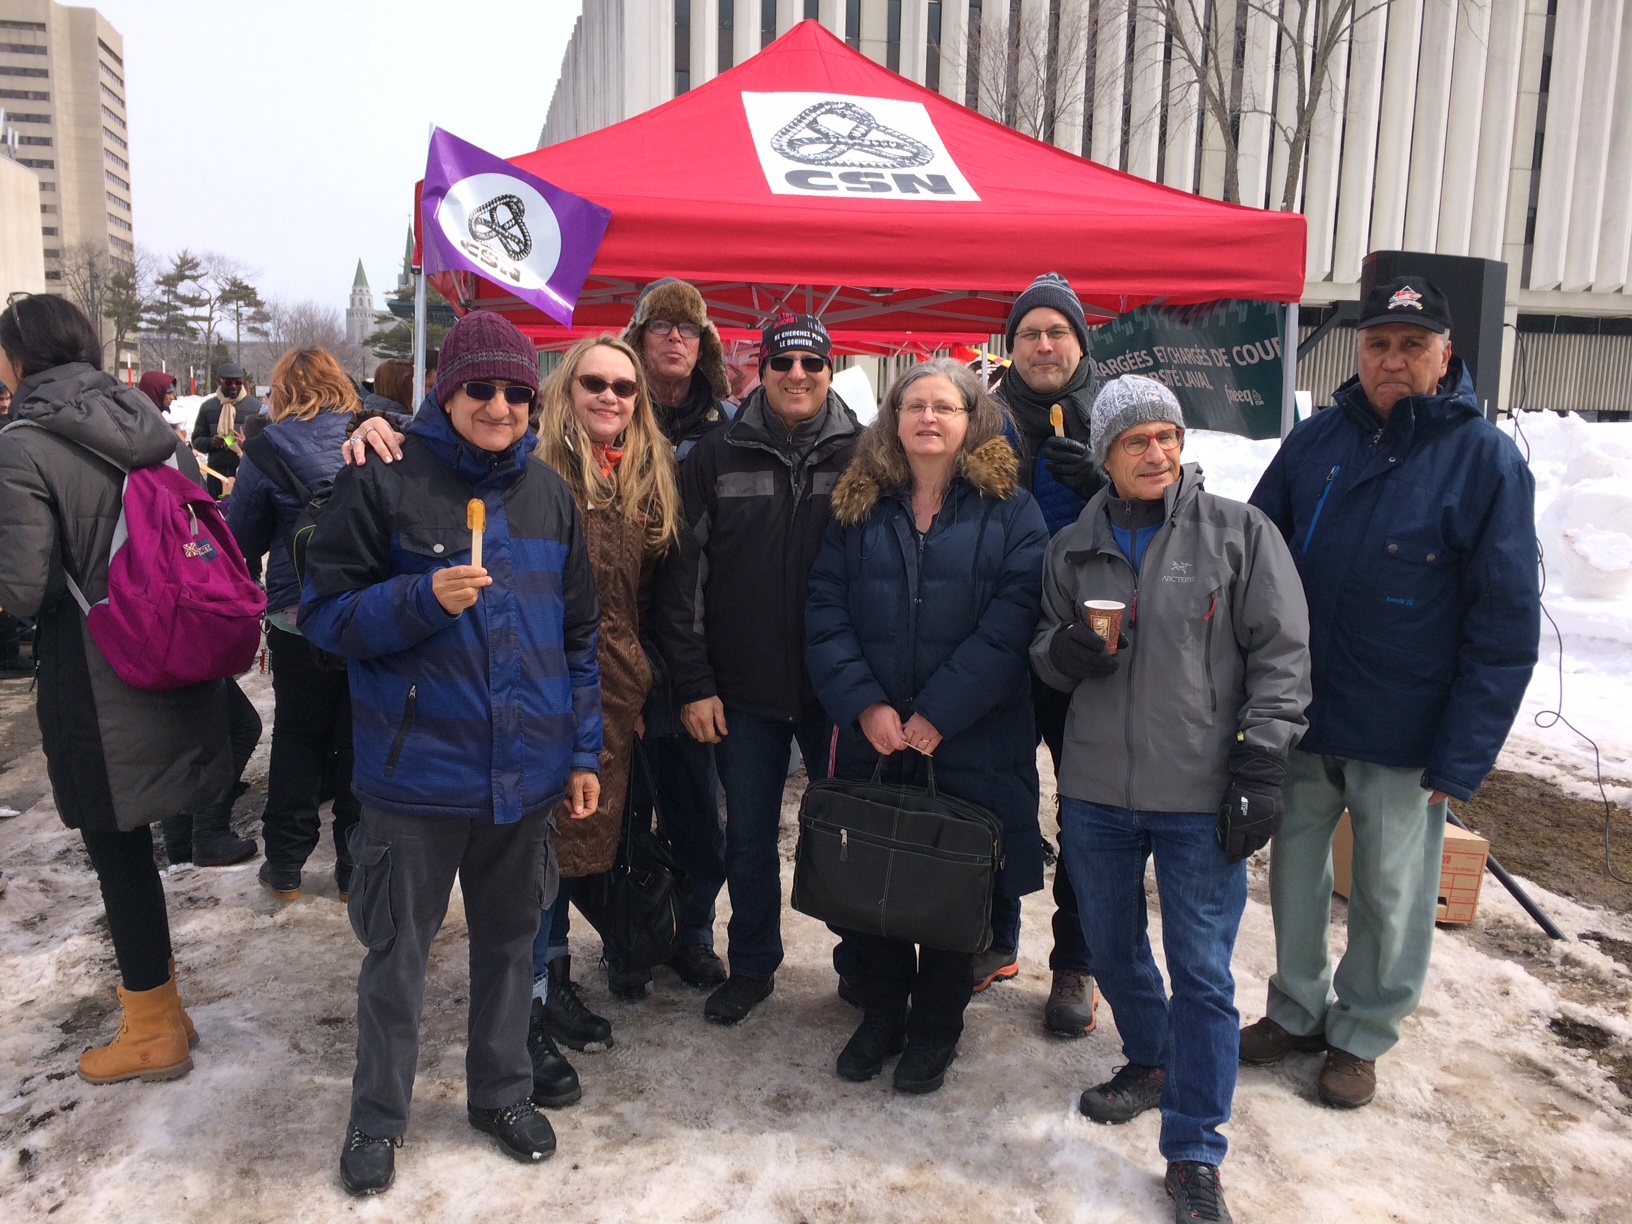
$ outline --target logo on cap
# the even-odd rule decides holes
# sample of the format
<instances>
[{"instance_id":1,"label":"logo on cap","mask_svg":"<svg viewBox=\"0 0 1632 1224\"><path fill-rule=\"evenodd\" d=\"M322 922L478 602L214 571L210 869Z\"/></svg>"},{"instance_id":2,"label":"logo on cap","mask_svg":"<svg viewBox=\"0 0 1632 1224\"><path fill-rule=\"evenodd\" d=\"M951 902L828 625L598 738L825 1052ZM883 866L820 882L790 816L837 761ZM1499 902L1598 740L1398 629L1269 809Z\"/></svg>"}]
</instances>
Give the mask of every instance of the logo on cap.
<instances>
[{"instance_id":1,"label":"logo on cap","mask_svg":"<svg viewBox=\"0 0 1632 1224\"><path fill-rule=\"evenodd\" d=\"M1419 311L1423 309L1421 302L1422 295L1408 285L1403 286L1390 297L1388 305L1389 310L1407 308Z\"/></svg>"}]
</instances>

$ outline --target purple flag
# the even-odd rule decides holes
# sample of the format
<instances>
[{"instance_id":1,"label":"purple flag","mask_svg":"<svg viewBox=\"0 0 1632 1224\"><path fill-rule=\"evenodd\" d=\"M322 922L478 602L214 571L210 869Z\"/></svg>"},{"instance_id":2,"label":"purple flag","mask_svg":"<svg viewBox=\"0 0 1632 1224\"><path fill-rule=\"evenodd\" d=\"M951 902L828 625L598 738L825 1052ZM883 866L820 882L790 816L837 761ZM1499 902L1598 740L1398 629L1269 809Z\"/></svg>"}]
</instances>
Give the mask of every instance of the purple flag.
<instances>
[{"instance_id":1,"label":"purple flag","mask_svg":"<svg viewBox=\"0 0 1632 1224\"><path fill-rule=\"evenodd\" d=\"M421 201L423 264L426 273L467 270L501 287L565 325L571 326L573 311L611 215L611 211L527 173L509 163L437 127L432 133Z\"/></svg>"}]
</instances>

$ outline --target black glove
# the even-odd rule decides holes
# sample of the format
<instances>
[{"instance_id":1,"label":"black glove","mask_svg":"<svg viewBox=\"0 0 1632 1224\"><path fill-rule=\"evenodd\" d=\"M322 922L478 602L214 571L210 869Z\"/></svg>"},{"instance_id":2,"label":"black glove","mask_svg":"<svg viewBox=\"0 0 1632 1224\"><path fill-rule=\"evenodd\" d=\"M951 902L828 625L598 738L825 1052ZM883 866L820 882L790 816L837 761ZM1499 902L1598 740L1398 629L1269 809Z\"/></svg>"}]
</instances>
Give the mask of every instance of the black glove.
<instances>
[{"instance_id":1,"label":"black glove","mask_svg":"<svg viewBox=\"0 0 1632 1224\"><path fill-rule=\"evenodd\" d=\"M1286 757L1239 743L1231 752L1229 760L1231 779L1220 806L1217 824L1217 836L1229 863L1239 862L1263 848L1281 827L1283 815L1281 789L1287 770Z\"/></svg>"},{"instance_id":2,"label":"black glove","mask_svg":"<svg viewBox=\"0 0 1632 1224\"><path fill-rule=\"evenodd\" d=\"M1057 481L1085 500L1091 499L1106 483L1106 477L1094 462L1086 444L1068 437L1050 436L1044 443L1039 452L1047 469Z\"/></svg>"},{"instance_id":3,"label":"black glove","mask_svg":"<svg viewBox=\"0 0 1632 1224\"><path fill-rule=\"evenodd\" d=\"M1048 651L1050 663L1068 679L1079 682L1085 679L1104 679L1118 671L1118 660L1115 654L1107 653L1105 641L1086 624L1080 621L1059 627L1050 640ZM1125 637L1119 636L1118 650L1127 645Z\"/></svg>"}]
</instances>

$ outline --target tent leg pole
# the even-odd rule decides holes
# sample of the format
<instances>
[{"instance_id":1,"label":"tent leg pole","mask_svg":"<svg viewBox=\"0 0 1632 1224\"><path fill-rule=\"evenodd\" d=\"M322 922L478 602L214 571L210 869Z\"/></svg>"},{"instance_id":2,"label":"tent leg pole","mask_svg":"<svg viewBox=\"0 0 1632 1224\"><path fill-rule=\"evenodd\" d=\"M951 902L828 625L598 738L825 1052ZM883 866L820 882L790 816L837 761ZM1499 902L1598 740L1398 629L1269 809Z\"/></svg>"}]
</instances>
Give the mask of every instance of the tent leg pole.
<instances>
[{"instance_id":1,"label":"tent leg pole","mask_svg":"<svg viewBox=\"0 0 1632 1224\"><path fill-rule=\"evenodd\" d=\"M1283 383L1282 389L1281 438L1287 437L1296 423L1296 390L1299 302L1287 303L1285 314L1285 334L1282 345Z\"/></svg>"},{"instance_id":2,"label":"tent leg pole","mask_svg":"<svg viewBox=\"0 0 1632 1224\"><path fill-rule=\"evenodd\" d=\"M1568 936L1551 920L1533 899L1513 878L1493 855L1487 852L1486 863L1488 869L1522 907L1538 924L1552 940L1567 940ZM1451 812L1447 804L1447 821L1466 831L1468 827Z\"/></svg>"},{"instance_id":3,"label":"tent leg pole","mask_svg":"<svg viewBox=\"0 0 1632 1224\"><path fill-rule=\"evenodd\" d=\"M413 269L415 284L413 336L414 365L413 388L413 401L417 410L426 393L427 355L427 289L425 272L421 267Z\"/></svg>"}]
</instances>

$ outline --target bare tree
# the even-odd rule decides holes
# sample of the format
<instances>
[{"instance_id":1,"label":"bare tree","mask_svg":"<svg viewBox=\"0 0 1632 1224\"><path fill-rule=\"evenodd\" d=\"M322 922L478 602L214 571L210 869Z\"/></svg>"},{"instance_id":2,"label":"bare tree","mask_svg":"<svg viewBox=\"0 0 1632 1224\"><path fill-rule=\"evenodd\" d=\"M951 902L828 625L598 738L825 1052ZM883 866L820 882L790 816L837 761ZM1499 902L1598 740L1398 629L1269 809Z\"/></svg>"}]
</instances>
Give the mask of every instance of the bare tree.
<instances>
[{"instance_id":1,"label":"bare tree","mask_svg":"<svg viewBox=\"0 0 1632 1224\"><path fill-rule=\"evenodd\" d=\"M106 244L87 239L69 244L62 253L62 282L68 299L81 309L97 330L99 340L105 344L104 316L107 304L110 280L118 269L110 260Z\"/></svg>"},{"instance_id":2,"label":"bare tree","mask_svg":"<svg viewBox=\"0 0 1632 1224\"><path fill-rule=\"evenodd\" d=\"M989 28L976 28L973 63L964 47L942 44L941 54L948 63L964 64L967 87L980 111L1033 138L1051 140L1061 97L1085 83L1093 52L1094 17L1089 4L1052 6L1036 10L1036 18L1008 22L1006 43L993 46L988 43Z\"/></svg>"},{"instance_id":3,"label":"bare tree","mask_svg":"<svg viewBox=\"0 0 1632 1224\"><path fill-rule=\"evenodd\" d=\"M362 378L372 371L374 359L364 348L347 340L342 314L339 309L309 300L294 303L272 300L266 304L267 321L263 340L252 347L253 360L268 373L278 357L291 348L317 347L327 350L352 377Z\"/></svg>"},{"instance_id":4,"label":"bare tree","mask_svg":"<svg viewBox=\"0 0 1632 1224\"><path fill-rule=\"evenodd\" d=\"M1335 65L1350 37L1372 17L1391 6L1395 0L1140 0L1162 16L1174 73L1181 72L1195 91L1196 105L1223 154L1222 199L1241 203L1240 173L1242 117L1252 115L1267 116L1275 138L1286 148L1285 178L1271 189L1283 211L1296 210L1311 132L1322 106L1329 106ZM1264 93L1247 81L1243 66L1248 49L1249 26L1265 31L1276 47L1276 83ZM1487 5L1490 0L1458 0L1463 4Z\"/></svg>"}]
</instances>

